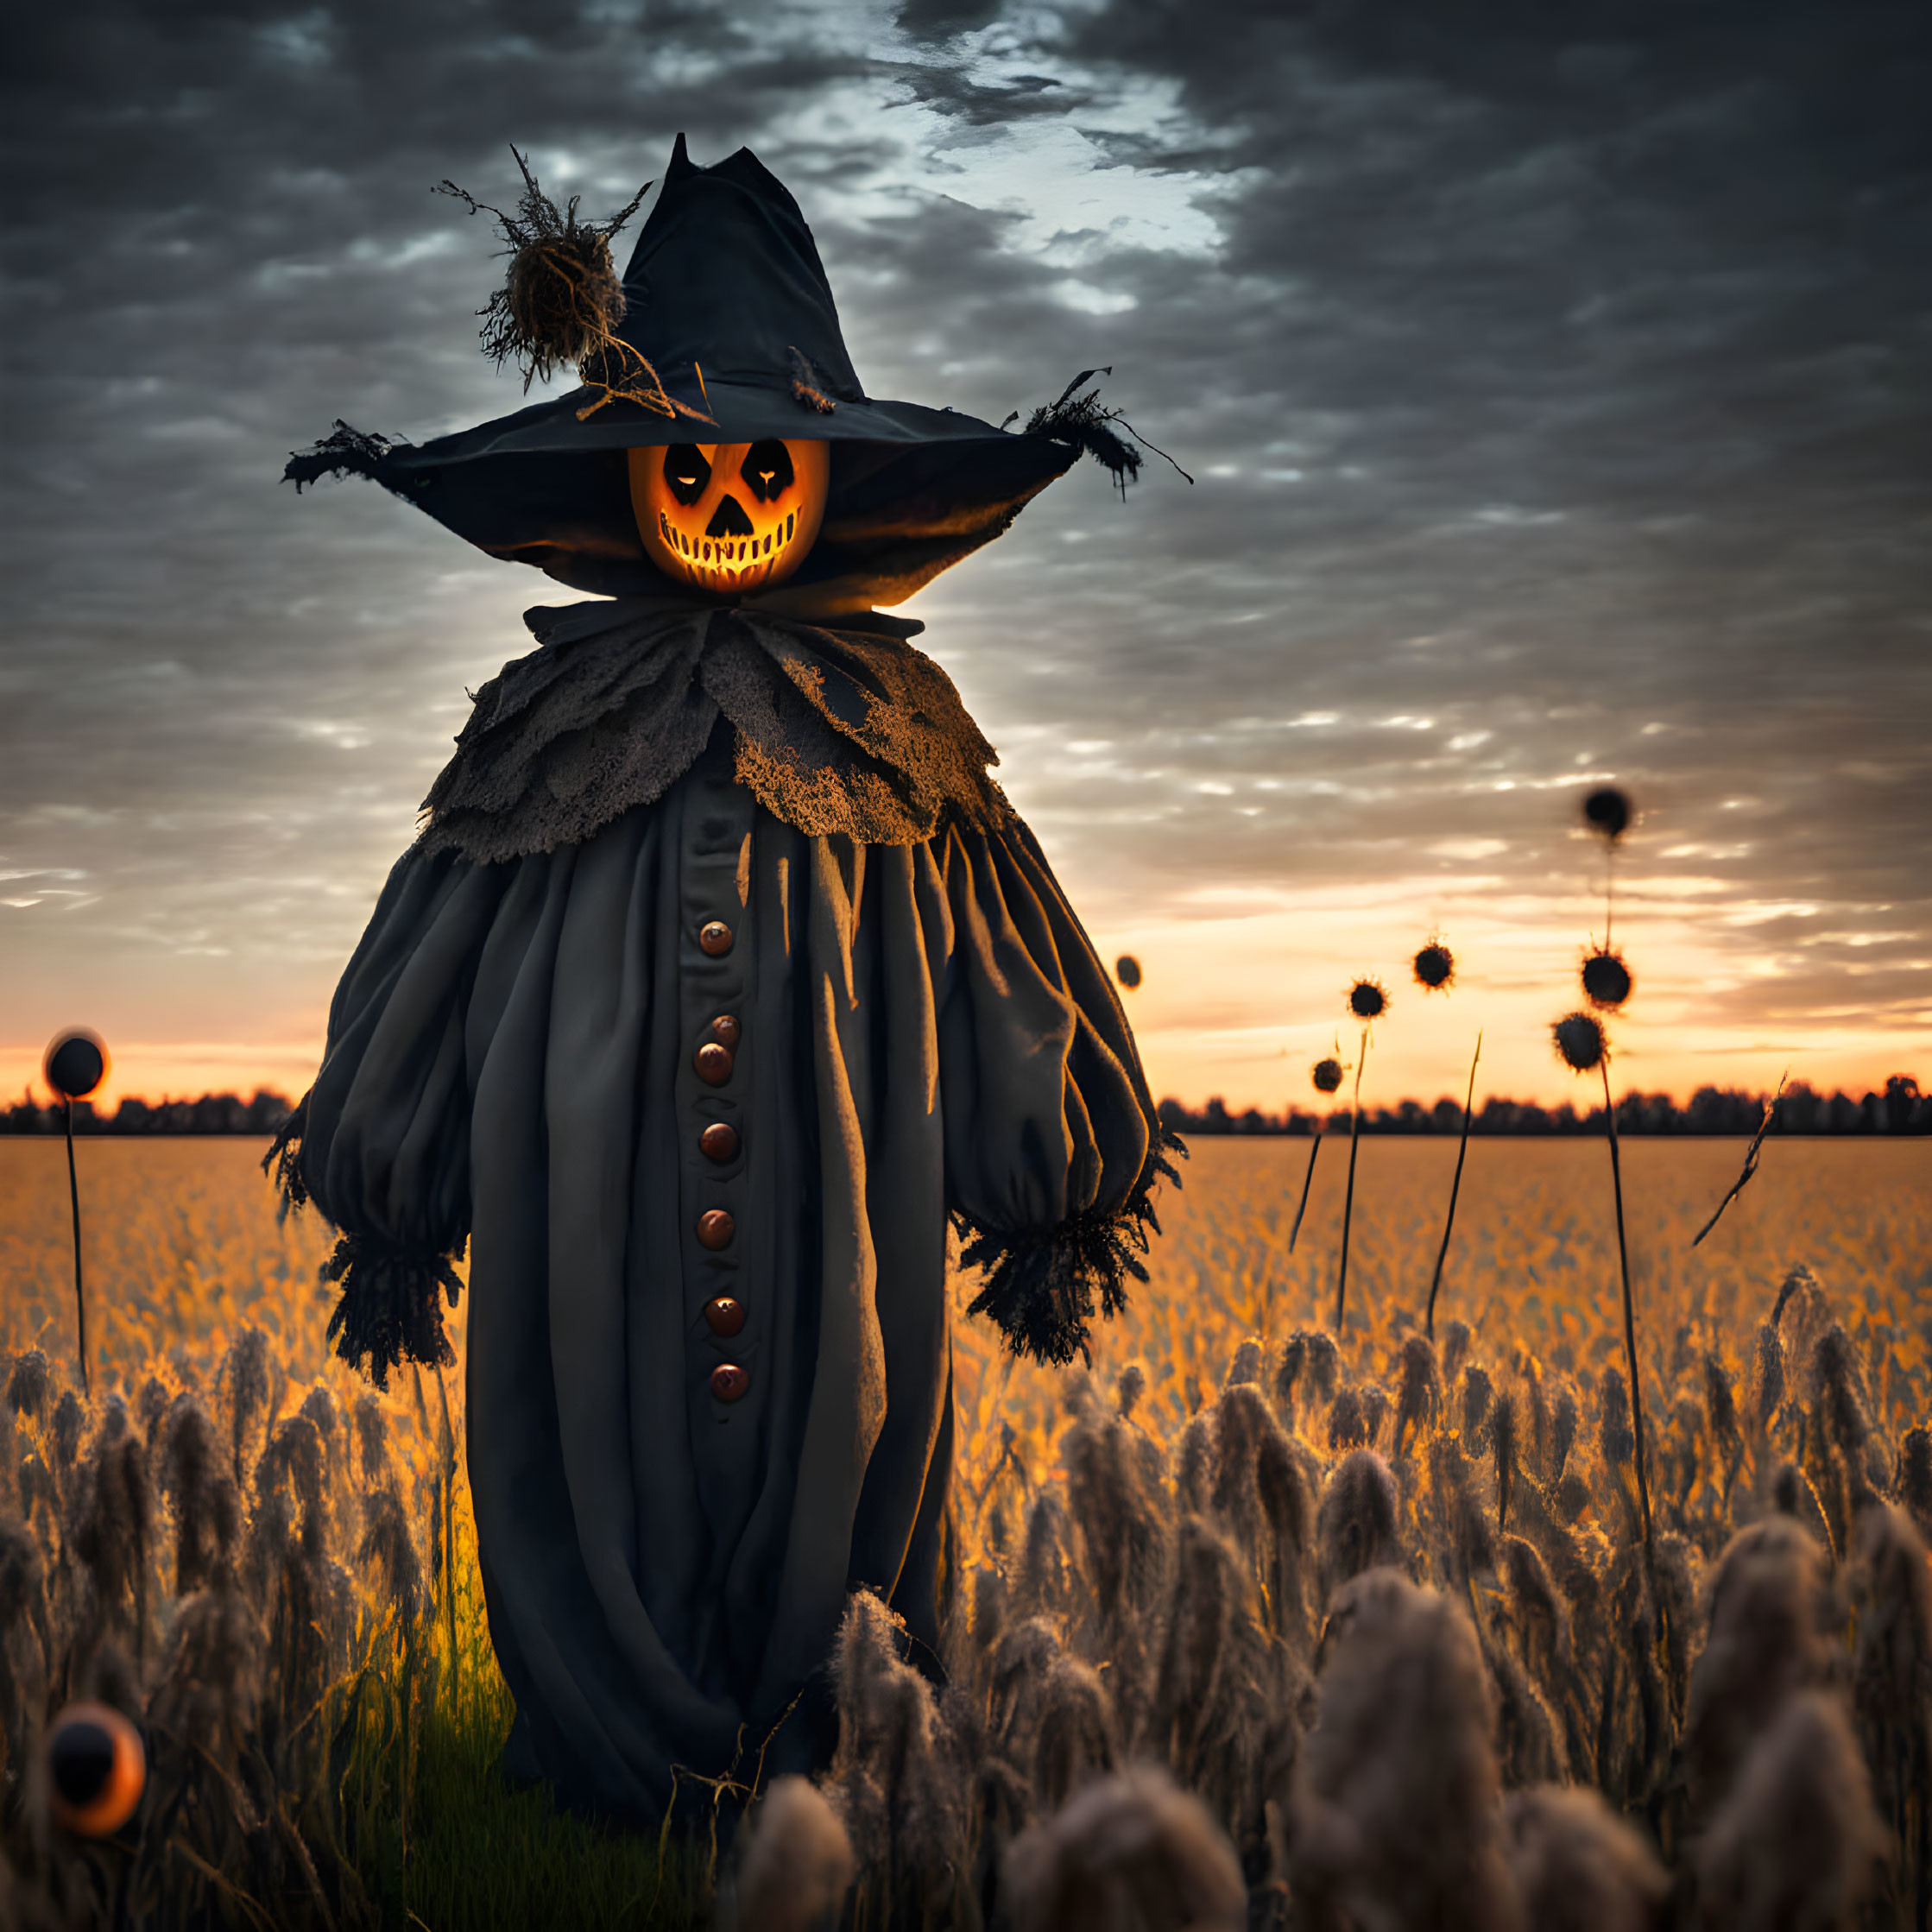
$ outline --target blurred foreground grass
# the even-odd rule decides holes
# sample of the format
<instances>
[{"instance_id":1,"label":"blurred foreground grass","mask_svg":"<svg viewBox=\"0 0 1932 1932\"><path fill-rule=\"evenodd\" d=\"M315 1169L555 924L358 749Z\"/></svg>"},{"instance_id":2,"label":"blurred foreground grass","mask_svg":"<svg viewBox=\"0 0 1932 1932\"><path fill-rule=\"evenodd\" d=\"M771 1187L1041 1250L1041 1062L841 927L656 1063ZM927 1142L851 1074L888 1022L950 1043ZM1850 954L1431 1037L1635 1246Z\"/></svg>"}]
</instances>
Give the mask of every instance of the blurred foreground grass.
<instances>
[{"instance_id":1,"label":"blurred foreground grass","mask_svg":"<svg viewBox=\"0 0 1932 1932\"><path fill-rule=\"evenodd\" d=\"M463 1470L462 1381L403 1373L378 1398L326 1356L328 1297L314 1283L327 1238L312 1216L280 1225L253 1146L228 1140L83 1144L81 1153L97 1400L89 1412L73 1398L65 1171L58 1144L0 1140L0 1350L43 1350L50 1362L39 1398L15 1367L14 1454L0 1483L0 1515L24 1525L8 1560L45 1588L47 1630L2 1629L8 1683L45 1703L91 1690L146 1711L159 1748L142 1834L61 1864L33 1840L23 1743L37 1727L23 1702L6 1712L6 1836L33 1885L61 1885L81 1924L93 1899L129 1924L640 1925L696 1923L707 1910L710 1858L558 1817L542 1791L511 1792L494 1771L512 1713L489 1645ZM1932 1146L1773 1142L1755 1181L1702 1250L1689 1237L1737 1171L1735 1142L1628 1143L1626 1183L1657 1487L1675 1486L1673 1529L1694 1568L1799 1470L1811 1530L1843 1560L1853 1507L1797 1395L1733 1455L1711 1391L1762 1392L1761 1320L1791 1265L1809 1260L1824 1285L1800 1295L1790 1346L1810 1350L1831 1314L1866 1366L1874 1470L1932 1405ZM1132 1363L1133 1430L1166 1464L1153 1540L1184 1541L1188 1511L1215 1516L1199 1472L1224 1433L1229 1380L1264 1385L1319 1326L1332 1292L1343 1159L1326 1149L1296 1254L1285 1244L1308 1143L1206 1140L1161 1204L1166 1231L1126 1318L1100 1331L1092 1380L1013 1363L980 1323L957 1327L962 1565L1074 1645L1105 1636L1082 1588L1089 1553L1053 1474L1070 1415L1093 1438L1095 1395ZM1315 1408L1313 1368L1274 1398L1308 1482L1358 1445L1388 1450L1400 1479L1413 1570L1431 1566L1436 1489L1484 1446L1475 1380L1547 1402L1594 1405L1620 1358L1606 1155L1594 1142L1474 1142L1438 1315L1445 1385L1428 1464L1404 1461L1400 1417L1454 1146L1373 1138L1361 1147L1349 1332ZM1609 1579L1624 1532L1613 1451L1576 1449L1563 1505ZM249 1653L198 1652L186 1638L237 1603L259 1624L266 1649ZM212 1555L193 1578L180 1565L184 1485L201 1481ZM120 1555L126 1601L105 1600L100 1551L117 1534L139 1544ZM1254 1616L1291 1649L1293 1621L1263 1587ZM213 1452L199 1478L182 1471L194 1410ZM974 1605L981 1668L989 1668L998 1613ZM1526 1494L1564 1472L1544 1442Z\"/></svg>"}]
</instances>

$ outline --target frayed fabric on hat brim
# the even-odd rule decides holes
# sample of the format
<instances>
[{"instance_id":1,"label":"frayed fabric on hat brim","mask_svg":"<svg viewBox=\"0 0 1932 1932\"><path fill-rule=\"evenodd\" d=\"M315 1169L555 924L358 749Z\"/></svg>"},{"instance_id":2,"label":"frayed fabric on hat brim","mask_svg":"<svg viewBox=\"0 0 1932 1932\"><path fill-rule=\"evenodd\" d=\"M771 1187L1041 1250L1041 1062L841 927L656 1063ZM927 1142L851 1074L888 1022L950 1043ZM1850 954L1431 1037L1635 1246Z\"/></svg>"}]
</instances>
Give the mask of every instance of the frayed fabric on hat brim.
<instances>
[{"instance_id":1,"label":"frayed fabric on hat brim","mask_svg":"<svg viewBox=\"0 0 1932 1932\"><path fill-rule=\"evenodd\" d=\"M531 565L574 589L603 596L691 595L659 570L645 551L631 501L627 449L685 439L754 441L767 436L816 437L831 445L829 502L819 539L787 590L837 592L828 609L859 609L898 603L1008 527L1026 503L1077 460L1077 448L1054 437L1007 434L972 419L904 404L842 403L834 416L819 417L769 390L754 392L762 417L736 414L721 383L711 383L720 426L668 431L664 418L634 410L621 422L615 405L559 444L553 403L420 446L338 423L329 436L289 458L283 478L302 487L328 475L359 475L378 482L489 555Z\"/></svg>"}]
</instances>

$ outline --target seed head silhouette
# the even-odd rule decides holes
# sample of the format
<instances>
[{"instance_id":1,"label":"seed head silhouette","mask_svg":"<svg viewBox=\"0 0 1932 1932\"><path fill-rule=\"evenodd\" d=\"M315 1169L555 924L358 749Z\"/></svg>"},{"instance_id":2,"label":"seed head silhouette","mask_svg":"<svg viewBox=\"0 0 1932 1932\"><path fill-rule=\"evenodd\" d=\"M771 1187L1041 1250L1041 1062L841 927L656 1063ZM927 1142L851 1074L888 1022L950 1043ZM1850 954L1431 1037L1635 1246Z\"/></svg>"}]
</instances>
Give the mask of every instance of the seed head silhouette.
<instances>
[{"instance_id":1,"label":"seed head silhouette","mask_svg":"<svg viewBox=\"0 0 1932 1932\"><path fill-rule=\"evenodd\" d=\"M1455 968L1454 956L1445 943L1439 938L1434 938L1417 951L1413 959L1413 975L1417 983L1430 991L1446 989L1454 983Z\"/></svg>"},{"instance_id":2,"label":"seed head silhouette","mask_svg":"<svg viewBox=\"0 0 1932 1932\"><path fill-rule=\"evenodd\" d=\"M1565 1063L1576 1071L1588 1071L1600 1066L1607 1053L1607 1042L1601 1023L1591 1013L1576 1010L1553 1024L1552 1031L1556 1050Z\"/></svg>"},{"instance_id":3,"label":"seed head silhouette","mask_svg":"<svg viewBox=\"0 0 1932 1932\"><path fill-rule=\"evenodd\" d=\"M1617 787L1607 786L1591 791L1583 800L1582 813L1586 824L1613 844L1631 824L1634 813L1628 794Z\"/></svg>"},{"instance_id":4,"label":"seed head silhouette","mask_svg":"<svg viewBox=\"0 0 1932 1932\"><path fill-rule=\"evenodd\" d=\"M1591 1007L1607 1011L1619 1007L1629 998L1634 982L1622 954L1599 947L1586 956L1582 969L1582 985Z\"/></svg>"}]
</instances>

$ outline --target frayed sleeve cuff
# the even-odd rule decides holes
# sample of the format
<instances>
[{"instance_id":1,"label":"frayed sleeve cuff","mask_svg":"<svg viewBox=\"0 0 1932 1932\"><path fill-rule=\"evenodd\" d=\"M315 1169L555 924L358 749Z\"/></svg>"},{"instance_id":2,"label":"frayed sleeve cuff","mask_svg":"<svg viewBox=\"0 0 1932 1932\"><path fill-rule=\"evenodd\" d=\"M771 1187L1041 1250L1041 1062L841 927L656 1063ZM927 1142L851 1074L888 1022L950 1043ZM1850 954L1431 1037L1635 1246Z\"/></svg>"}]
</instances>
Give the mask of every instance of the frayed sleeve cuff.
<instances>
[{"instance_id":1,"label":"frayed sleeve cuff","mask_svg":"<svg viewBox=\"0 0 1932 1932\"><path fill-rule=\"evenodd\" d=\"M433 1367L452 1367L456 1359L443 1325L442 1297L455 1307L463 1285L453 1264L462 1258L463 1245L447 1253L407 1248L372 1236L343 1234L320 1273L323 1283L339 1285L340 1297L326 1331L338 1357L358 1371L365 1369L378 1389L386 1389L388 1372L407 1360Z\"/></svg>"},{"instance_id":2,"label":"frayed sleeve cuff","mask_svg":"<svg viewBox=\"0 0 1932 1932\"><path fill-rule=\"evenodd\" d=\"M968 1313L988 1316L1002 1331L1012 1353L1058 1367L1071 1363L1076 1354L1089 1361L1089 1330L1096 1312L1109 1318L1127 1307L1127 1279L1146 1282L1150 1236L1160 1232L1152 1198L1159 1178L1178 1179L1167 1152L1186 1153L1180 1140L1163 1127L1138 1183L1118 1209L1083 1211L1043 1234L1010 1234L988 1228L965 1213L954 1215L963 1240L962 1265L982 1270L982 1285Z\"/></svg>"}]
</instances>

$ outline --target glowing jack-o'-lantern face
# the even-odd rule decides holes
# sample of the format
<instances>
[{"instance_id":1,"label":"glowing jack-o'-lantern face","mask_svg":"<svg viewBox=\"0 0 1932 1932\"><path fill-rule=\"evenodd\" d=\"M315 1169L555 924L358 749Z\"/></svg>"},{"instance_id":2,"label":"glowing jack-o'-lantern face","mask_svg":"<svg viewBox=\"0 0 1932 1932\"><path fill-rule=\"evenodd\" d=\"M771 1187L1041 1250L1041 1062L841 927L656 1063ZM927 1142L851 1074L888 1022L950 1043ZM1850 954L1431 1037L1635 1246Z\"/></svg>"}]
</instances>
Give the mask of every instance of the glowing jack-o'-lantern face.
<instances>
[{"instance_id":1,"label":"glowing jack-o'-lantern face","mask_svg":"<svg viewBox=\"0 0 1932 1932\"><path fill-rule=\"evenodd\" d=\"M628 452L631 496L641 534L651 559L667 574L707 590L736 595L773 587L792 576L817 539L825 505L829 477L829 447L823 440L769 439L754 443L633 447Z\"/></svg>"}]
</instances>

